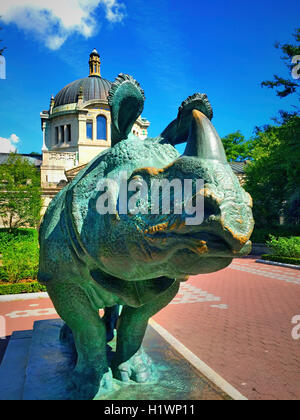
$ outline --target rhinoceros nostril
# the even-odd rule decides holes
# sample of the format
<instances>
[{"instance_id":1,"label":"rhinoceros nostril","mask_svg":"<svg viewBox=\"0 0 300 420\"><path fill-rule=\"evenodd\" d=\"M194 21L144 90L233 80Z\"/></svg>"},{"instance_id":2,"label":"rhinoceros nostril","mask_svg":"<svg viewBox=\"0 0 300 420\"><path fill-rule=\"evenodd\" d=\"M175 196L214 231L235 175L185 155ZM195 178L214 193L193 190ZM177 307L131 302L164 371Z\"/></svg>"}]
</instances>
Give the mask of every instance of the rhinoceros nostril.
<instances>
[{"instance_id":1,"label":"rhinoceros nostril","mask_svg":"<svg viewBox=\"0 0 300 420\"><path fill-rule=\"evenodd\" d=\"M223 218L221 218L221 225L226 235L227 231L230 235L229 240L231 244L234 248L235 250L235 246L243 246L248 242L250 235L251 234L246 234L236 231L226 224L224 222ZM240 220L239 223L242 223Z\"/></svg>"},{"instance_id":2,"label":"rhinoceros nostril","mask_svg":"<svg viewBox=\"0 0 300 420\"><path fill-rule=\"evenodd\" d=\"M214 216L216 217L220 215L220 207L222 203L223 199L222 198L217 196L214 192L207 188L203 188L197 192L197 195L203 197L204 201L203 206L204 214L204 218L205 220L209 218L210 216Z\"/></svg>"},{"instance_id":3,"label":"rhinoceros nostril","mask_svg":"<svg viewBox=\"0 0 300 420\"><path fill-rule=\"evenodd\" d=\"M202 188L202 189L196 193L202 196L207 199L211 200L211 201L215 202L216 205L220 206L222 202L222 199L215 194L214 192L207 188Z\"/></svg>"}]
</instances>

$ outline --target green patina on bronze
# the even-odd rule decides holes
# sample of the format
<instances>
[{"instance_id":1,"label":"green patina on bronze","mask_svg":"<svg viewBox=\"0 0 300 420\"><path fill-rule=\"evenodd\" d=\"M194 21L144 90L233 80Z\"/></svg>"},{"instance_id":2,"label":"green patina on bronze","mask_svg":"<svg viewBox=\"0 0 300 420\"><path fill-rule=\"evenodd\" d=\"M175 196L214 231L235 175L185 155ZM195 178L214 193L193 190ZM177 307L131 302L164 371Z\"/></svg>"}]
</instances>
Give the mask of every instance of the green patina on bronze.
<instances>
[{"instance_id":1,"label":"green patina on bronze","mask_svg":"<svg viewBox=\"0 0 300 420\"><path fill-rule=\"evenodd\" d=\"M112 119L112 147L99 155L68 185L53 199L44 217L40 232L40 258L39 281L45 285L58 313L67 325L61 335L66 338L72 332L77 352L77 363L72 375L74 398L88 399L94 397L100 387L100 393L109 392L111 374L121 381L151 382L155 376L155 368L141 347L149 318L169 303L177 293L181 281L185 281L189 275L213 272L224 268L231 263L232 258L248 254L251 248L250 238L254 225L251 209L251 198L242 188L227 162L222 143L211 122L212 110L205 94L195 94L182 103L176 119L156 138L149 138L143 141L130 134L131 128L143 109L144 94L139 85L131 76L120 74L112 86L109 95ZM151 199L143 204L150 207L148 214L121 214L119 196L125 172L127 181L142 178L150 186L153 179L204 180L204 188L196 192L204 197L204 221L199 225L185 225L186 214L151 214ZM100 215L97 210L97 201L102 193L97 186L100 179L114 179L117 186L110 194L115 207L115 214ZM112 358L107 355L106 342L113 337L113 331L116 326L116 305L124 306L117 324L117 346ZM184 155L180 157L174 146L183 142L188 142ZM99 315L99 308L105 308L105 316L101 319Z\"/></svg>"}]
</instances>

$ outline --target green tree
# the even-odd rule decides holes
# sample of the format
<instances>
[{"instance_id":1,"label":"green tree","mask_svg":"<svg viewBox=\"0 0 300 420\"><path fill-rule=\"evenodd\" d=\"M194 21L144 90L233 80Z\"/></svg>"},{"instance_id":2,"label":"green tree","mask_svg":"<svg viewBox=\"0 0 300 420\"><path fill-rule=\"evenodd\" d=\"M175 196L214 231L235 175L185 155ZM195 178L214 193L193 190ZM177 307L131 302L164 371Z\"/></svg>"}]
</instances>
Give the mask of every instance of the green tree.
<instances>
[{"instance_id":1,"label":"green tree","mask_svg":"<svg viewBox=\"0 0 300 420\"><path fill-rule=\"evenodd\" d=\"M252 158L253 141L245 140L245 137L238 131L235 132L230 134L222 138L223 145L226 153L227 159L230 161L242 161L247 160Z\"/></svg>"},{"instance_id":2,"label":"green tree","mask_svg":"<svg viewBox=\"0 0 300 420\"><path fill-rule=\"evenodd\" d=\"M290 208L294 213L294 222L296 222L297 214L294 209L295 201L295 191L300 190L300 144L299 140L300 136L300 117L296 115L285 116L279 125L269 125L257 130L254 141L253 156L253 162L246 169L246 179L245 188L252 196L254 203L254 217L258 227L275 224L279 222L279 216Z\"/></svg>"},{"instance_id":3,"label":"green tree","mask_svg":"<svg viewBox=\"0 0 300 420\"><path fill-rule=\"evenodd\" d=\"M29 154L29 155L33 157L41 157L41 153L37 152L34 152L34 151Z\"/></svg>"},{"instance_id":4,"label":"green tree","mask_svg":"<svg viewBox=\"0 0 300 420\"><path fill-rule=\"evenodd\" d=\"M39 223L42 204L40 182L40 175L36 167L27 160L16 154L11 154L8 159L7 163L0 165L0 214L5 226L12 230L22 226L37 227Z\"/></svg>"},{"instance_id":5,"label":"green tree","mask_svg":"<svg viewBox=\"0 0 300 420\"><path fill-rule=\"evenodd\" d=\"M287 222L291 224L300 224L300 188L293 193L292 193L288 200L287 200L286 204L284 208L284 215Z\"/></svg>"},{"instance_id":6,"label":"green tree","mask_svg":"<svg viewBox=\"0 0 300 420\"><path fill-rule=\"evenodd\" d=\"M285 78L277 75L273 75L274 79L272 80L263 81L261 85L269 88L276 89L276 95L282 98L295 93L300 97L299 89L300 87L300 78L296 79L292 77L292 70L296 63L292 64L292 58L296 56L300 55L300 28L297 28L292 36L296 39L294 44L284 44L276 43L275 47L281 50L283 53L282 59L286 64L290 72L290 78ZM300 75L298 71L299 77Z\"/></svg>"}]
</instances>

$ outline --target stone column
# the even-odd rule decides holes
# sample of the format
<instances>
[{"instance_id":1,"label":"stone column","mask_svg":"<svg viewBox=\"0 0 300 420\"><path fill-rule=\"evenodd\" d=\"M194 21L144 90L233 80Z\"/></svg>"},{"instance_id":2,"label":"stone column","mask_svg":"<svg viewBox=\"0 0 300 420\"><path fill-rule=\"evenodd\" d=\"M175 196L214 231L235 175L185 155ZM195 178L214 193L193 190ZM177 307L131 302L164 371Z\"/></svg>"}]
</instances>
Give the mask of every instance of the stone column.
<instances>
[{"instance_id":1,"label":"stone column","mask_svg":"<svg viewBox=\"0 0 300 420\"><path fill-rule=\"evenodd\" d=\"M67 143L66 137L67 133L67 127L65 124L63 128L64 134L64 143Z\"/></svg>"},{"instance_id":2,"label":"stone column","mask_svg":"<svg viewBox=\"0 0 300 420\"><path fill-rule=\"evenodd\" d=\"M46 134L47 124L44 120L42 124L43 138L43 142L42 151L48 151L48 149L46 145Z\"/></svg>"},{"instance_id":3,"label":"stone column","mask_svg":"<svg viewBox=\"0 0 300 420\"><path fill-rule=\"evenodd\" d=\"M85 141L86 139L86 114L79 114L78 119L78 142Z\"/></svg>"}]
</instances>

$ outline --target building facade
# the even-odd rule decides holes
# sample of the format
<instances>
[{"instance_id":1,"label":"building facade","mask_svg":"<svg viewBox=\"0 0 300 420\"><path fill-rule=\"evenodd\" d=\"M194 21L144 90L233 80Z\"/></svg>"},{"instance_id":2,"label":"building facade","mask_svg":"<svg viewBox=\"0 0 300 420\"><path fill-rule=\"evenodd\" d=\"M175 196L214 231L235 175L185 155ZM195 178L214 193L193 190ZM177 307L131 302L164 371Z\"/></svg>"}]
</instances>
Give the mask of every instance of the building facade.
<instances>
[{"instance_id":1,"label":"building facade","mask_svg":"<svg viewBox=\"0 0 300 420\"><path fill-rule=\"evenodd\" d=\"M112 82L102 77L100 71L101 65L99 53L94 49L90 55L89 62L89 76L75 81L64 87L55 97L51 97L49 110L40 112L43 136L41 176L41 185L43 190L44 204L43 213L51 200L62 187L69 181L88 163L101 152L111 146L111 116L107 98ZM147 138L150 123L147 119L139 117L132 129L132 133L142 140Z\"/></svg>"}]
</instances>

